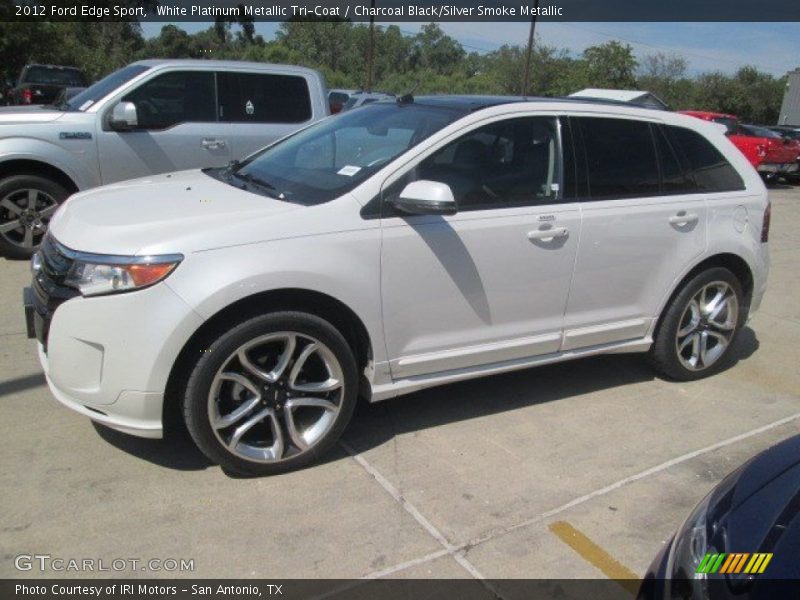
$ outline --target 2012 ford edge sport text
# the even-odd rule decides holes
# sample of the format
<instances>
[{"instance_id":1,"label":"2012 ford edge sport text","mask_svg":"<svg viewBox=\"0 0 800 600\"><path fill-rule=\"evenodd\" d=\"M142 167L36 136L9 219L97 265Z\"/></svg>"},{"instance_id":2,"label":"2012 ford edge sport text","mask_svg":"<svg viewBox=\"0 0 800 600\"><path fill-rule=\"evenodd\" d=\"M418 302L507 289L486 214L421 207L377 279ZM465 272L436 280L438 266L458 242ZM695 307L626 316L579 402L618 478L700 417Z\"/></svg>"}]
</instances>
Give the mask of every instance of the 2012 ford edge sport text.
<instances>
[{"instance_id":1,"label":"2012 ford edge sport text","mask_svg":"<svg viewBox=\"0 0 800 600\"><path fill-rule=\"evenodd\" d=\"M584 101L465 97L408 98L378 103L313 124L232 166L165 174L89 190L72 196L53 217L49 233L32 263L33 284L25 293L29 334L38 339L40 358L53 394L60 402L102 424L135 435L159 438L170 415L180 415L202 452L230 471L269 475L309 464L331 447L347 425L358 397L376 401L451 382L600 353L645 352L658 372L674 380L689 380L711 375L729 364L735 336L762 301L768 269L769 204L763 181L717 125L673 113Z\"/></svg>"}]
</instances>

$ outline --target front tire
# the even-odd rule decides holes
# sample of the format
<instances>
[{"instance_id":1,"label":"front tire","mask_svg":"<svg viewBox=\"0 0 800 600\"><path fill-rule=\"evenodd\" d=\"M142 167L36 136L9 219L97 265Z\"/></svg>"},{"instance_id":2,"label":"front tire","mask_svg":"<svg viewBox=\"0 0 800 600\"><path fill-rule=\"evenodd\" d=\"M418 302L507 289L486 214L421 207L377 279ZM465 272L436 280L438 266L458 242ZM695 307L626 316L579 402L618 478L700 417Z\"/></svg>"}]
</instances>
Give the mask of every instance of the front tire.
<instances>
[{"instance_id":1,"label":"front tire","mask_svg":"<svg viewBox=\"0 0 800 600\"><path fill-rule=\"evenodd\" d=\"M58 183L48 178L32 175L14 175L0 180L0 253L9 258L25 259L33 255L40 245L47 230L48 223L60 204L69 196L69 191Z\"/></svg>"},{"instance_id":2,"label":"front tire","mask_svg":"<svg viewBox=\"0 0 800 600\"><path fill-rule=\"evenodd\" d=\"M665 310L659 323L654 342L649 355L650 362L659 373L671 379L682 381L690 381L713 375L727 366L734 342L747 317L747 308L744 304L744 295L740 280L726 268L716 267L699 273L684 285Z\"/></svg>"},{"instance_id":3,"label":"front tire","mask_svg":"<svg viewBox=\"0 0 800 600\"><path fill-rule=\"evenodd\" d=\"M327 322L313 315L296 312L278 312L249 319L220 335L207 346L198 349L199 357L190 374L184 398L184 418L192 438L204 454L228 471L244 475L270 475L301 468L314 462L327 452L340 436L352 416L358 393L357 367L353 354L340 332Z\"/></svg>"}]
</instances>

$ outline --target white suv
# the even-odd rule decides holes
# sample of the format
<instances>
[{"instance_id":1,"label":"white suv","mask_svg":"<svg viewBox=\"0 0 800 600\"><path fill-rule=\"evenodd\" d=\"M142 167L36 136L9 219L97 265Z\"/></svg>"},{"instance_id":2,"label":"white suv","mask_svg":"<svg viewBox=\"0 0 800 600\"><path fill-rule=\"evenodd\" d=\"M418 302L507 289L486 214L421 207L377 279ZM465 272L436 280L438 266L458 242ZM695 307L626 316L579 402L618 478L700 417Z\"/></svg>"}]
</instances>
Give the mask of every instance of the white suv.
<instances>
[{"instance_id":1,"label":"white suv","mask_svg":"<svg viewBox=\"0 0 800 600\"><path fill-rule=\"evenodd\" d=\"M763 181L717 125L673 113L584 101L464 97L403 98L326 119L286 138L233 167L159 175L75 194L53 217L50 233L33 262L33 285L25 294L30 336L38 337L41 360L52 392L63 404L109 427L141 436L159 437L169 416L181 415L201 451L229 470L268 475L308 464L329 449L346 426L359 396L375 401L450 382L600 353L647 352L659 373L680 381L702 377L723 369L738 331L762 301L768 269L769 204Z\"/></svg>"}]
</instances>

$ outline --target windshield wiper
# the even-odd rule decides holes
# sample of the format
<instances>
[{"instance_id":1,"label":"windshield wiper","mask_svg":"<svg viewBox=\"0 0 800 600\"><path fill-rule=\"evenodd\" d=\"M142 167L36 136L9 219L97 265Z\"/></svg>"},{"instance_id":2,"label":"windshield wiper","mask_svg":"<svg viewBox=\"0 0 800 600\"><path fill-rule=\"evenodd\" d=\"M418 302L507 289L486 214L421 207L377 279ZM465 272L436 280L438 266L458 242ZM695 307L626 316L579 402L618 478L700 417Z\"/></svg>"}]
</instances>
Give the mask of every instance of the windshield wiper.
<instances>
[{"instance_id":1,"label":"windshield wiper","mask_svg":"<svg viewBox=\"0 0 800 600\"><path fill-rule=\"evenodd\" d=\"M283 194L280 193L275 186L264 180L254 175L247 173L233 172L232 175L237 178L263 189L271 197L278 199L283 199Z\"/></svg>"}]
</instances>

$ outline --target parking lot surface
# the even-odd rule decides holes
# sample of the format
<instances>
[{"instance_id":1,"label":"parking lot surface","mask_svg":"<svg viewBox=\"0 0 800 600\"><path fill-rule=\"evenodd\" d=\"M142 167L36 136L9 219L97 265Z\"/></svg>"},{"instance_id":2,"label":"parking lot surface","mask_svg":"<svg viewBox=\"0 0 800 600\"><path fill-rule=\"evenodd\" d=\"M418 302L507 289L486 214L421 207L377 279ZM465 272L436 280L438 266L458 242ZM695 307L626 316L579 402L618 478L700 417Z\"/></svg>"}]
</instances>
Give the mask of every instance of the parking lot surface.
<instances>
[{"instance_id":1,"label":"parking lot surface","mask_svg":"<svg viewBox=\"0 0 800 600\"><path fill-rule=\"evenodd\" d=\"M770 286L761 309L737 340L737 364L721 374L692 384L658 380L638 355L596 357L436 388L395 400L360 406L341 444L324 463L299 472L262 479L232 479L205 459L185 435L162 441L133 438L99 427L56 403L47 390L34 350L24 331L21 290L29 278L27 262L0 260L0 400L5 415L0 425L0 529L0 577L83 577L92 573L16 571L14 558L21 554L46 554L67 559L193 559L193 572L133 571L106 572L104 577L358 578L362 577L467 578L580 578L640 576L689 511L721 478L752 455L800 431L800 372L797 368L800 311L800 188L778 186L769 192L773 203ZM602 552L590 552L566 532L577 532Z\"/></svg>"}]
</instances>

